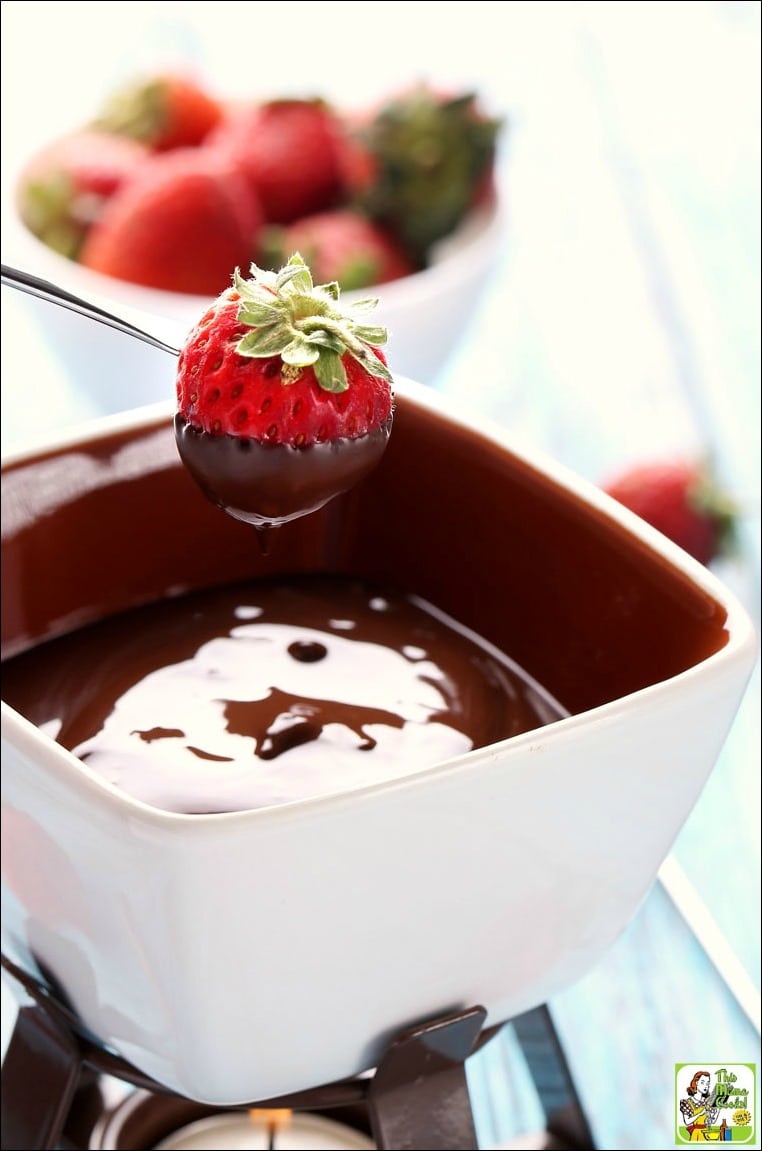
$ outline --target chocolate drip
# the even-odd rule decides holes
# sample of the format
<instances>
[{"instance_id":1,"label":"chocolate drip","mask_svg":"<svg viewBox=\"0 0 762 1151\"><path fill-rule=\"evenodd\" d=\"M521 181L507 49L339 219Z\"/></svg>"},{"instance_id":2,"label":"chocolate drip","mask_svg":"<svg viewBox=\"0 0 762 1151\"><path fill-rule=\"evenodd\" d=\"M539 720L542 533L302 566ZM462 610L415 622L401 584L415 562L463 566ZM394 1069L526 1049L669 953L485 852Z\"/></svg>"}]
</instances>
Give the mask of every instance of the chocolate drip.
<instances>
[{"instance_id":1,"label":"chocolate drip","mask_svg":"<svg viewBox=\"0 0 762 1151\"><path fill-rule=\"evenodd\" d=\"M320 738L326 724L341 724L357 736L359 750L371 750L378 743L366 730L366 725L381 724L401 729L405 723L402 717L382 708L364 707L361 713L356 706L332 699L319 699L292 695L272 688L265 704L271 705L270 718L265 720L266 728L263 737L257 741L255 754L263 759L272 759L292 748ZM250 736L261 726L263 706L262 701L245 702L225 701L225 715L228 730L234 734Z\"/></svg>"},{"instance_id":2,"label":"chocolate drip","mask_svg":"<svg viewBox=\"0 0 762 1151\"><path fill-rule=\"evenodd\" d=\"M293 658L299 661L309 663L325 658L329 650L322 643L299 640L289 645L288 652Z\"/></svg>"}]
</instances>

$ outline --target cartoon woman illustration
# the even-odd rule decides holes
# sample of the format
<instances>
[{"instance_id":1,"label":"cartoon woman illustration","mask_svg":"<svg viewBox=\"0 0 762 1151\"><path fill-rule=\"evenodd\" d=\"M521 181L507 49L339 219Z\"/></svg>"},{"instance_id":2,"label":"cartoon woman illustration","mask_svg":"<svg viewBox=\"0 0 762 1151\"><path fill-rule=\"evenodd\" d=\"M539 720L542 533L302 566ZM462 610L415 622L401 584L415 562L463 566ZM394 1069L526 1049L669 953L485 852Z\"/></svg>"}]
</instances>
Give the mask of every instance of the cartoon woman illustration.
<instances>
[{"instance_id":1,"label":"cartoon woman illustration","mask_svg":"<svg viewBox=\"0 0 762 1151\"><path fill-rule=\"evenodd\" d=\"M709 1090L711 1078L709 1072L701 1070L695 1073L687 1089L688 1098L680 1101L680 1107L691 1142L716 1141L720 1140L720 1131L710 1132L707 1128L717 1120L718 1109L714 1104L714 1093L710 1099Z\"/></svg>"}]
</instances>

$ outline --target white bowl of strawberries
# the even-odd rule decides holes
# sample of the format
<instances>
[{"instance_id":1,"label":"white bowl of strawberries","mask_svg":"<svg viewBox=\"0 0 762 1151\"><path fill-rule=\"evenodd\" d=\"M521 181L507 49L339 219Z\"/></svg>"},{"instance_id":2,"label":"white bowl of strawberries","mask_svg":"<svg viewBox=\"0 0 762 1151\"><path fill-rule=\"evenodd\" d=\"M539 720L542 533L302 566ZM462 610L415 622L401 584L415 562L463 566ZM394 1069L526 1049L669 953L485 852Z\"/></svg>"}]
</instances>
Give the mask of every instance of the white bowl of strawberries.
<instances>
[{"instance_id":1,"label":"white bowl of strawberries","mask_svg":"<svg viewBox=\"0 0 762 1151\"><path fill-rule=\"evenodd\" d=\"M364 113L348 112L321 99L288 98L229 105L188 77L160 76L117 93L91 123L50 144L22 164L4 198L4 259L113 309L143 313L143 327L167 320L162 334L177 345L207 306L230 282L230 268L279 268L293 252L300 252L312 267L316 282L338 281L346 302L369 296L378 298L377 318L390 332L399 373L433 384L475 311L499 252L501 222L494 173L502 122L486 113L473 92L444 96L423 83ZM112 335L34 302L35 316L77 388L87 390L96 410L107 413L167 398L172 392L172 368L166 360L137 346L128 352Z\"/></svg>"}]
</instances>

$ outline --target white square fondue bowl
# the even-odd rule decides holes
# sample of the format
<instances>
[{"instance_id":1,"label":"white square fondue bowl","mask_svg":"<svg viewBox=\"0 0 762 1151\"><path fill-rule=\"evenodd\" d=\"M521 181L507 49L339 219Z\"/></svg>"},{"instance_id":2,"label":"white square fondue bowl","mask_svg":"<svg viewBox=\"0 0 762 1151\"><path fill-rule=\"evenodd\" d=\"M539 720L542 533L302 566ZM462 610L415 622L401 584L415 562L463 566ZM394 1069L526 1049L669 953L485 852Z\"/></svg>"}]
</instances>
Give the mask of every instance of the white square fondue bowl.
<instances>
[{"instance_id":1,"label":"white square fondue bowl","mask_svg":"<svg viewBox=\"0 0 762 1151\"><path fill-rule=\"evenodd\" d=\"M40 451L9 458L3 466L2 627L4 658L104 615L176 592L282 572L319 570L378 575L424 597L511 655L570 710L567 718L394 781L272 808L215 815L183 815L152 809L115 788L3 703L3 949L30 972L44 972L92 1032L145 1073L195 1100L217 1104L243 1103L305 1088L370 1069L397 1030L455 1009L483 1004L491 1026L546 1000L595 965L635 913L707 779L741 698L756 652L748 615L710 572L603 494L551 461L516 449L502 433L465 419L424 388L399 382L395 426L385 458L366 482L322 511L281 529L269 557L261 556L249 530L206 503L178 461L168 410L126 413Z\"/></svg>"}]
</instances>

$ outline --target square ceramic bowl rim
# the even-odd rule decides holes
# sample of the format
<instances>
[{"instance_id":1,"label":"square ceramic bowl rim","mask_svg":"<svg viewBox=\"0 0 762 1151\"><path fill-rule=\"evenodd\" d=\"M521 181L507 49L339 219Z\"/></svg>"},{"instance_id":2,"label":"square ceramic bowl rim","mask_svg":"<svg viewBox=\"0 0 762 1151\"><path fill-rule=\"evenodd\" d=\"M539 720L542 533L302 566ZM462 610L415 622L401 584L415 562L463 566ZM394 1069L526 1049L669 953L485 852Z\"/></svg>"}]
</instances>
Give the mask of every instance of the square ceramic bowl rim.
<instances>
[{"instance_id":1,"label":"square ceramic bowl rim","mask_svg":"<svg viewBox=\"0 0 762 1151\"><path fill-rule=\"evenodd\" d=\"M187 813L168 811L139 800L103 778L2 700L2 730L33 759L70 778L71 783L118 813L160 826L188 829L200 834L224 821L289 819L294 813L361 802L364 796L397 790L430 786L437 780L468 770L472 763L500 752L503 770L510 770L506 757L513 760L527 745L557 741L592 723L605 723L640 710L649 699L679 690L681 684L713 674L716 667L746 661L750 670L757 651L757 638L750 616L735 595L706 567L599 488L541 450L520 445L501 424L470 412L431 388L403 378L395 378L395 391L421 406L490 440L532 469L626 529L722 607L727 613L725 628L729 637L724 646L678 673L617 698L534 729L446 759L410 774L312 797L298 799L259 808L213 813ZM146 430L164 418L169 424L174 406L164 401L85 422L2 454L1 468L33 461L40 453L54 453L86 445L112 433Z\"/></svg>"}]
</instances>

